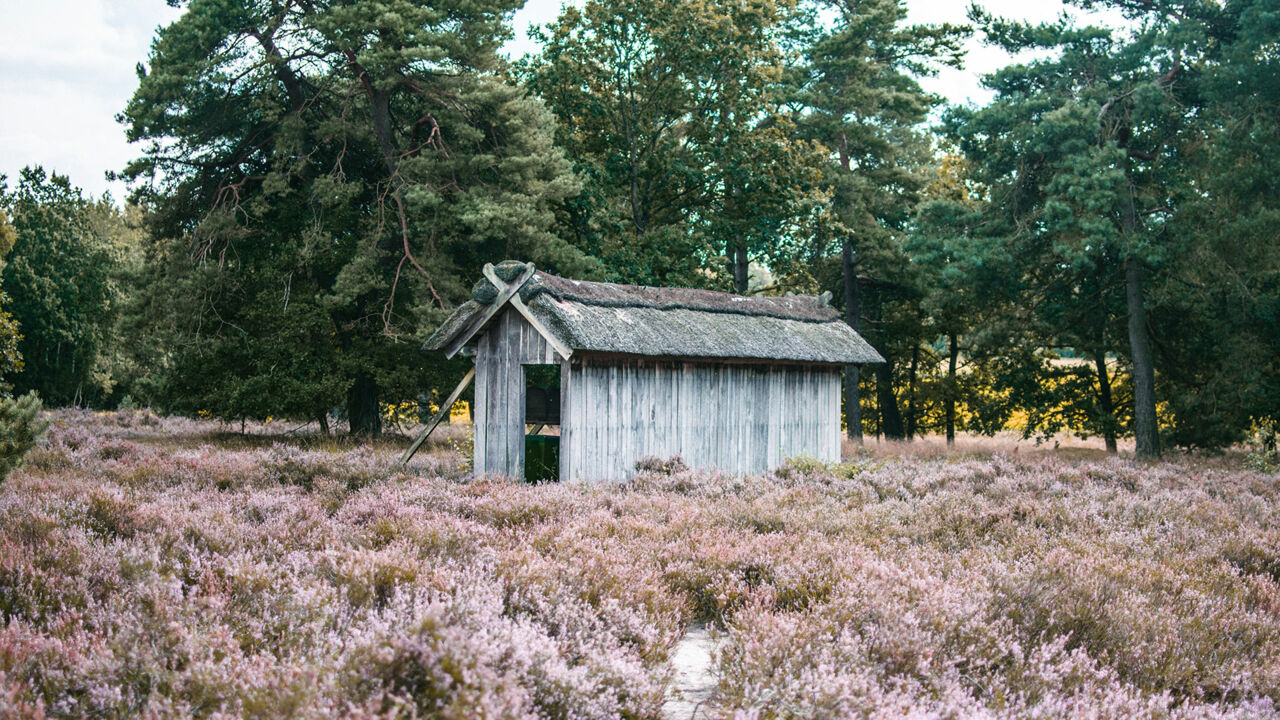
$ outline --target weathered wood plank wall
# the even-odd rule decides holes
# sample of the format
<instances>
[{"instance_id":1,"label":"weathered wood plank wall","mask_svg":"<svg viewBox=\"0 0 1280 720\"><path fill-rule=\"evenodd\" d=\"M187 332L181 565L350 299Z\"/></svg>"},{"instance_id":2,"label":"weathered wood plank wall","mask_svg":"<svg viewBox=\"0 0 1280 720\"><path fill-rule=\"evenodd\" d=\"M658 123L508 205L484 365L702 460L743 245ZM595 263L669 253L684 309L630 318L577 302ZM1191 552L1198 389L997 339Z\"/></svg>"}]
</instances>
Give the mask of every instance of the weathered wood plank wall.
<instances>
[{"instance_id":1,"label":"weathered wood plank wall","mask_svg":"<svg viewBox=\"0 0 1280 720\"><path fill-rule=\"evenodd\" d=\"M821 366L709 363L697 363L655 359L587 358L562 369L561 480L618 480L632 475L635 461L644 456L668 457L678 453L693 467L716 467L732 473L760 473L779 465L787 458L805 455L829 462L840 459L840 368Z\"/></svg>"},{"instance_id":2,"label":"weathered wood plank wall","mask_svg":"<svg viewBox=\"0 0 1280 720\"><path fill-rule=\"evenodd\" d=\"M475 425L473 466L477 474L492 473L518 477L522 476L524 461L525 364L554 364L560 360L552 346L515 310L508 308L495 317L477 339L476 351L475 406L473 410Z\"/></svg>"}]
</instances>

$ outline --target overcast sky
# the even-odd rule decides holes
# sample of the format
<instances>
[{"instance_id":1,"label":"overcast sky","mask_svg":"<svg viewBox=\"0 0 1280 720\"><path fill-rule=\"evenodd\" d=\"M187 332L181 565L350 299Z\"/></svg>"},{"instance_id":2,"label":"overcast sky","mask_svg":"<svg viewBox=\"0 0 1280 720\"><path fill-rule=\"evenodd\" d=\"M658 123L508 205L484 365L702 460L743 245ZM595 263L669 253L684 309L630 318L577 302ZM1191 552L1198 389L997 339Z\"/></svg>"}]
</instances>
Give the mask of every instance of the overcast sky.
<instances>
[{"instance_id":1,"label":"overcast sky","mask_svg":"<svg viewBox=\"0 0 1280 720\"><path fill-rule=\"evenodd\" d=\"M0 27L0 95L5 101L0 108L0 174L7 175L12 186L21 167L34 163L68 176L94 196L109 189L118 200L125 194L121 183L107 183L104 172L120 169L139 152L125 141L123 129L115 120L136 87L135 65L146 58L155 29L176 19L179 13L161 0L0 0L4 22ZM982 103L988 98L978 78L1009 61L1002 52L983 47L976 40L971 43L966 69L924 80L925 88L958 103ZM982 5L999 15L1036 21L1054 19L1063 9L1057 0L987 0ZM554 19L563 0L532 0L515 18L517 37L507 48L515 56L532 48L524 32L531 23L540 24ZM964 22L967 2L955 0L907 0L911 22Z\"/></svg>"}]
</instances>

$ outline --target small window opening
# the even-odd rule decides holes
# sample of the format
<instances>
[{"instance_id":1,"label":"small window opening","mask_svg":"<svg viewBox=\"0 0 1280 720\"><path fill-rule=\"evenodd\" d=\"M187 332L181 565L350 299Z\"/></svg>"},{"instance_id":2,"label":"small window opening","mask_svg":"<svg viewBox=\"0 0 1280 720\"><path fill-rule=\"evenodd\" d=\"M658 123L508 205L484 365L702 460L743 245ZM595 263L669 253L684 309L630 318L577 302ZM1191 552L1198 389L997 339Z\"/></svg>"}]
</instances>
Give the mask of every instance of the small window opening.
<instances>
[{"instance_id":1,"label":"small window opening","mask_svg":"<svg viewBox=\"0 0 1280 720\"><path fill-rule=\"evenodd\" d=\"M560 366L552 364L524 364L525 386L525 479L531 482L557 481L559 470L560 400Z\"/></svg>"}]
</instances>

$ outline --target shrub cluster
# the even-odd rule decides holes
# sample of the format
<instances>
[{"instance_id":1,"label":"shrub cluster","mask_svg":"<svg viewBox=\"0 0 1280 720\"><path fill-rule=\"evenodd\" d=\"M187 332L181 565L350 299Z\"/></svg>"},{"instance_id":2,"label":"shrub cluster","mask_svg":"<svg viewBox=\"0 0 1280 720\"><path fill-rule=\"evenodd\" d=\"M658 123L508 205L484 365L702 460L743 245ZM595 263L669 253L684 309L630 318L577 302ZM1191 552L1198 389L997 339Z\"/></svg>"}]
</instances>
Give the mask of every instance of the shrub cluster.
<instances>
[{"instance_id":1,"label":"shrub cluster","mask_svg":"<svg viewBox=\"0 0 1280 720\"><path fill-rule=\"evenodd\" d=\"M722 638L715 665L719 686L713 717L1243 718L1276 716L1280 693L1280 485L1273 476L1197 460L1139 469L1120 460L990 457L885 458L830 466L802 460L759 478L701 472L674 461L647 460L632 481L618 485L534 485L457 474L458 458L442 446L398 470L395 447L347 448L278 439L255 446L211 444L211 426L191 420L58 412L48 438L0 490L0 716L253 716L659 718L672 648L691 622L713 623Z\"/></svg>"},{"instance_id":2,"label":"shrub cluster","mask_svg":"<svg viewBox=\"0 0 1280 720\"><path fill-rule=\"evenodd\" d=\"M35 392L30 392L18 398L0 397L0 483L13 470L20 467L26 455L36 444L47 427L47 422L41 418L42 404Z\"/></svg>"}]
</instances>

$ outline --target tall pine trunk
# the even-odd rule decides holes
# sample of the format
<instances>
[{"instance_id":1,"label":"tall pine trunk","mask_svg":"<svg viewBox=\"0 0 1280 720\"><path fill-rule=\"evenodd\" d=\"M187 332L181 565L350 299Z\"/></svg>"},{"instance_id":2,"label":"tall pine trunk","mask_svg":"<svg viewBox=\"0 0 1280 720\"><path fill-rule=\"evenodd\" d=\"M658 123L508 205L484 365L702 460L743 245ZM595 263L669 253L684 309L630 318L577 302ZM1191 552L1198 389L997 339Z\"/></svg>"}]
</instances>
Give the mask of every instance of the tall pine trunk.
<instances>
[{"instance_id":1,"label":"tall pine trunk","mask_svg":"<svg viewBox=\"0 0 1280 720\"><path fill-rule=\"evenodd\" d=\"M1125 277L1130 353L1133 367L1136 456L1140 459L1154 459L1160 456L1160 451L1154 388L1154 372L1146 316L1142 275L1142 261L1131 254L1125 261Z\"/></svg>"},{"instance_id":2,"label":"tall pine trunk","mask_svg":"<svg viewBox=\"0 0 1280 720\"><path fill-rule=\"evenodd\" d=\"M856 261L852 241L848 238L843 243L842 258L846 323L856 332L860 332L861 322L860 293L856 273ZM863 441L861 411L859 393L859 368L856 364L845 367L844 380L844 410L847 426L847 437L860 445Z\"/></svg>"},{"instance_id":3,"label":"tall pine trunk","mask_svg":"<svg viewBox=\"0 0 1280 720\"><path fill-rule=\"evenodd\" d=\"M887 361L876 366L876 380L877 395L881 416L881 425L885 439L902 440L905 436L902 418L893 388L892 380L893 368L892 361Z\"/></svg>"},{"instance_id":4,"label":"tall pine trunk","mask_svg":"<svg viewBox=\"0 0 1280 720\"><path fill-rule=\"evenodd\" d=\"M347 402L347 410L351 434L372 438L379 437L382 429L381 418L378 405L378 386L372 375L362 373L356 377L355 381L348 391Z\"/></svg>"},{"instance_id":5,"label":"tall pine trunk","mask_svg":"<svg viewBox=\"0 0 1280 720\"><path fill-rule=\"evenodd\" d=\"M1114 454L1118 453L1116 432L1114 425L1114 416L1115 412L1112 391L1111 380L1106 366L1105 351L1099 348L1094 351L1095 370L1098 379L1099 395L1099 403L1104 416L1103 431L1107 453Z\"/></svg>"},{"instance_id":6,"label":"tall pine trunk","mask_svg":"<svg viewBox=\"0 0 1280 720\"><path fill-rule=\"evenodd\" d=\"M948 371L946 385L945 406L946 440L949 447L955 445L955 422L956 414L955 410L957 390L957 380L956 376L958 355L958 340L955 332L951 330L948 334L949 345L948 350Z\"/></svg>"},{"instance_id":7,"label":"tall pine trunk","mask_svg":"<svg viewBox=\"0 0 1280 720\"><path fill-rule=\"evenodd\" d=\"M749 278L749 263L746 248L740 245L733 247L732 251L731 264L735 292L740 295L744 295L748 292Z\"/></svg>"},{"instance_id":8,"label":"tall pine trunk","mask_svg":"<svg viewBox=\"0 0 1280 720\"><path fill-rule=\"evenodd\" d=\"M906 427L906 435L908 440L913 440L916 432L918 422L917 409L918 373L920 350L920 345L917 341L913 346L909 370Z\"/></svg>"}]
</instances>

